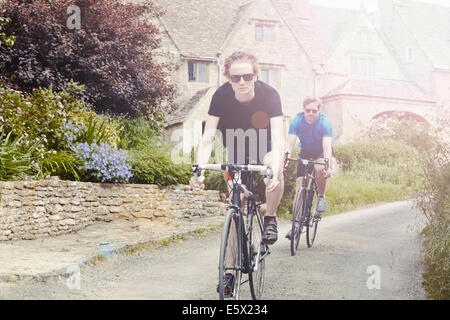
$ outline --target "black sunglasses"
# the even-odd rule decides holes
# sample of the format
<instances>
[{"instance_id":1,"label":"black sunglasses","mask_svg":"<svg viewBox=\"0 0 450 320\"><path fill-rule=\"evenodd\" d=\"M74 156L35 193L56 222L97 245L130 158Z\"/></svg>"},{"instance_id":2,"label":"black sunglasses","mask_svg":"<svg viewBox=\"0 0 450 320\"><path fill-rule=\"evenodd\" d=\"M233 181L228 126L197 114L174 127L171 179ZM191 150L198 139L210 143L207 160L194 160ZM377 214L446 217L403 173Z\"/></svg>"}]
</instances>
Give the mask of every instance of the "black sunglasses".
<instances>
[{"instance_id":1,"label":"black sunglasses","mask_svg":"<svg viewBox=\"0 0 450 320\"><path fill-rule=\"evenodd\" d=\"M305 113L311 113L315 114L320 110L313 109L305 108Z\"/></svg>"},{"instance_id":2,"label":"black sunglasses","mask_svg":"<svg viewBox=\"0 0 450 320\"><path fill-rule=\"evenodd\" d=\"M252 80L254 75L252 74L244 74L240 75L230 75L231 82L238 83L243 77L244 81L250 81Z\"/></svg>"}]
</instances>

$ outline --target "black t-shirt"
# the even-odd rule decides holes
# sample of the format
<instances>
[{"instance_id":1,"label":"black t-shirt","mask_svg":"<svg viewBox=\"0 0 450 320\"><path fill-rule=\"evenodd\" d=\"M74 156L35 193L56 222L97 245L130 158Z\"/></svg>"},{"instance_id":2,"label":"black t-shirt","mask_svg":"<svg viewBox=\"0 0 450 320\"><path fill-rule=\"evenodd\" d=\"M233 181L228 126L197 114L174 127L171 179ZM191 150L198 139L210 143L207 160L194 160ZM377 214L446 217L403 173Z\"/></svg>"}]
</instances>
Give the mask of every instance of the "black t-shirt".
<instances>
[{"instance_id":1,"label":"black t-shirt","mask_svg":"<svg viewBox=\"0 0 450 320\"><path fill-rule=\"evenodd\" d=\"M281 105L280 97L278 93L275 89L261 81L255 81L255 96L249 103L240 103L235 97L231 84L228 82L218 88L212 98L208 114L220 118L218 128L221 132L224 146L228 149L228 163L251 164L257 163L262 164L264 155L271 150L271 137L270 118L283 115Z\"/></svg>"}]
</instances>

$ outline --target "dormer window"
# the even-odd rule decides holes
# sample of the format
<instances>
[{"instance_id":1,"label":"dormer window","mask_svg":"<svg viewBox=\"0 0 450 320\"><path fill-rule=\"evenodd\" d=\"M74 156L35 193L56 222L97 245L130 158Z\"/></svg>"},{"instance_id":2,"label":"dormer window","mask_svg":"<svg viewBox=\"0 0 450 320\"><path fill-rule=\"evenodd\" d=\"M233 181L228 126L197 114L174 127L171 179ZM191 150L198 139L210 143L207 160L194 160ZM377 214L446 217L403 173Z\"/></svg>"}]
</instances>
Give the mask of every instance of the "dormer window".
<instances>
[{"instance_id":1,"label":"dormer window","mask_svg":"<svg viewBox=\"0 0 450 320\"><path fill-rule=\"evenodd\" d=\"M188 81L191 82L204 82L204 83L208 82L207 65L207 63L193 61L189 61L191 62L188 62Z\"/></svg>"},{"instance_id":2,"label":"dormer window","mask_svg":"<svg viewBox=\"0 0 450 320\"><path fill-rule=\"evenodd\" d=\"M376 76L375 75L375 59L372 57L359 56L355 55L357 56L351 56L350 59L350 73L357 76L370 77Z\"/></svg>"},{"instance_id":3,"label":"dormer window","mask_svg":"<svg viewBox=\"0 0 450 320\"><path fill-rule=\"evenodd\" d=\"M261 24L256 24L255 27L255 40L261 42L273 42L274 40L274 26L267 25Z\"/></svg>"},{"instance_id":4,"label":"dormer window","mask_svg":"<svg viewBox=\"0 0 450 320\"><path fill-rule=\"evenodd\" d=\"M364 29L362 29L357 32L357 41L360 46L366 47L370 47L371 45L371 39L368 30Z\"/></svg>"},{"instance_id":5,"label":"dormer window","mask_svg":"<svg viewBox=\"0 0 450 320\"><path fill-rule=\"evenodd\" d=\"M407 46L409 47L406 47L406 62L408 63L412 63L414 59L414 51L412 47L411 46Z\"/></svg>"}]
</instances>

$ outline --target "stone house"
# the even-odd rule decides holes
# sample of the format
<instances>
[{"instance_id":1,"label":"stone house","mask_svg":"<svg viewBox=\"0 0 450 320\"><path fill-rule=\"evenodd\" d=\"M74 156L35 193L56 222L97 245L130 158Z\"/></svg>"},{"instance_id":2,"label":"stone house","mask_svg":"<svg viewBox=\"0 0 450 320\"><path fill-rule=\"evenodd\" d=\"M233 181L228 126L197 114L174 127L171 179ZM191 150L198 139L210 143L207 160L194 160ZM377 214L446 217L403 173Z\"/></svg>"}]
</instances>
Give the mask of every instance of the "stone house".
<instances>
[{"instance_id":1,"label":"stone house","mask_svg":"<svg viewBox=\"0 0 450 320\"><path fill-rule=\"evenodd\" d=\"M161 27L167 31L167 36L163 40L163 48L169 51L172 58L180 67L173 77L178 86L177 109L169 115L166 130L166 139L180 146L186 154L199 143L203 125L212 95L218 86L227 81L223 75L223 60L236 50L247 50L259 57L259 78L277 88L282 100L286 132L289 120L299 112L302 98L312 95L322 97L324 101L324 112L333 120L335 141L344 142L352 139L372 118L395 111L407 112L417 119L427 122L439 106L447 104L450 100L450 57L443 52L449 52L450 12L449 8L402 0L379 0L379 12L369 13L362 6L360 10L353 10L323 7L310 4L308 0L233 0L224 2L216 0L155 0L167 13L160 19Z\"/></svg>"},{"instance_id":2,"label":"stone house","mask_svg":"<svg viewBox=\"0 0 450 320\"><path fill-rule=\"evenodd\" d=\"M174 0L158 0L157 2L166 10L166 14L160 19L162 27L167 31L168 35L164 42L164 48L169 50L179 65L178 73L173 76L179 87L179 95L177 101L178 109L168 116L167 139L176 144L182 144L183 150L186 154L198 143L211 98L216 89L227 80L223 75L223 60L237 50L243 50L254 54L258 57L259 67L259 79L270 84L279 91L282 100L286 131L289 119L299 111L300 102L305 96L314 94L315 86L316 70L320 68L316 58L320 41L314 41L313 21L310 17L310 6L307 0L256 0L250 1L234 0L225 2L216 0L192 0L188 1ZM308 35L308 41L302 40L304 34Z\"/></svg>"},{"instance_id":3,"label":"stone house","mask_svg":"<svg viewBox=\"0 0 450 320\"><path fill-rule=\"evenodd\" d=\"M380 4L380 11L376 14L370 14L363 8L359 10L349 10L332 8L315 7L320 20L320 24L324 27L328 48L324 63L325 73L321 79L319 96L324 99L324 110L333 120L335 140L342 142L348 141L359 135L361 130L374 118L382 114L391 114L395 111L405 112L415 119L426 122L436 111L437 100L429 86L429 79L415 77L407 70L413 68L413 63L404 61L404 55L400 55L401 46L408 53L405 45L395 38L395 33L391 33L392 24L387 24L387 20L400 24L400 19L386 19L395 9L392 0L382 0ZM415 69L422 69L422 76L429 76L432 69L427 69L426 60L416 57ZM407 39L405 27L402 38ZM408 35L411 39L414 35L409 31ZM395 27L397 32L401 27Z\"/></svg>"}]
</instances>

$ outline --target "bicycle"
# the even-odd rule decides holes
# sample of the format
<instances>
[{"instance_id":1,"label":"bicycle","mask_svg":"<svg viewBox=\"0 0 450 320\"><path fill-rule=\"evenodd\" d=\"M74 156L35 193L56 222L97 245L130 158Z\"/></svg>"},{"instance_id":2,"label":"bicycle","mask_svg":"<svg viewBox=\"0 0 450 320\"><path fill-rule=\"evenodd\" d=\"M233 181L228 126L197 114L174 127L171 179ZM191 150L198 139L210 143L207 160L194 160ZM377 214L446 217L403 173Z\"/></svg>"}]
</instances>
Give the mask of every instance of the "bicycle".
<instances>
[{"instance_id":1,"label":"bicycle","mask_svg":"<svg viewBox=\"0 0 450 320\"><path fill-rule=\"evenodd\" d=\"M219 257L219 280L218 291L220 299L231 298L238 300L240 295L240 288L244 283L249 282L250 290L252 298L256 300L261 298L264 286L265 264L265 258L270 254L268 246L262 243L263 225L260 207L261 203L256 201L256 196L253 192L253 181L255 172L259 172L271 177L272 171L268 166L256 165L220 164L206 164L204 165L194 165L192 169L194 173L199 177L201 170L215 170L228 171L232 182L232 194L231 201L227 207L227 213L222 233ZM234 275L233 291L227 292L227 287L224 282L225 273ZM245 215L241 207L241 193L247 200L247 214ZM241 179L244 172L248 173L249 179L248 188L243 184ZM248 280L241 282L243 272L248 274Z\"/></svg>"},{"instance_id":2,"label":"bicycle","mask_svg":"<svg viewBox=\"0 0 450 320\"><path fill-rule=\"evenodd\" d=\"M290 245L291 255L295 255L297 250L301 234L306 231L306 241L308 247L312 247L317 233L318 224L321 219L321 214L314 209L313 205L317 204L318 193L316 179L315 165L321 165L325 166L325 170L328 170L329 164L329 160L325 158L325 163L306 159L296 158L289 158L286 153L285 163L287 160L301 162L306 168L303 178L302 185L298 190L296 194L293 209L292 225L291 230ZM312 211L315 215L310 215Z\"/></svg>"}]
</instances>

